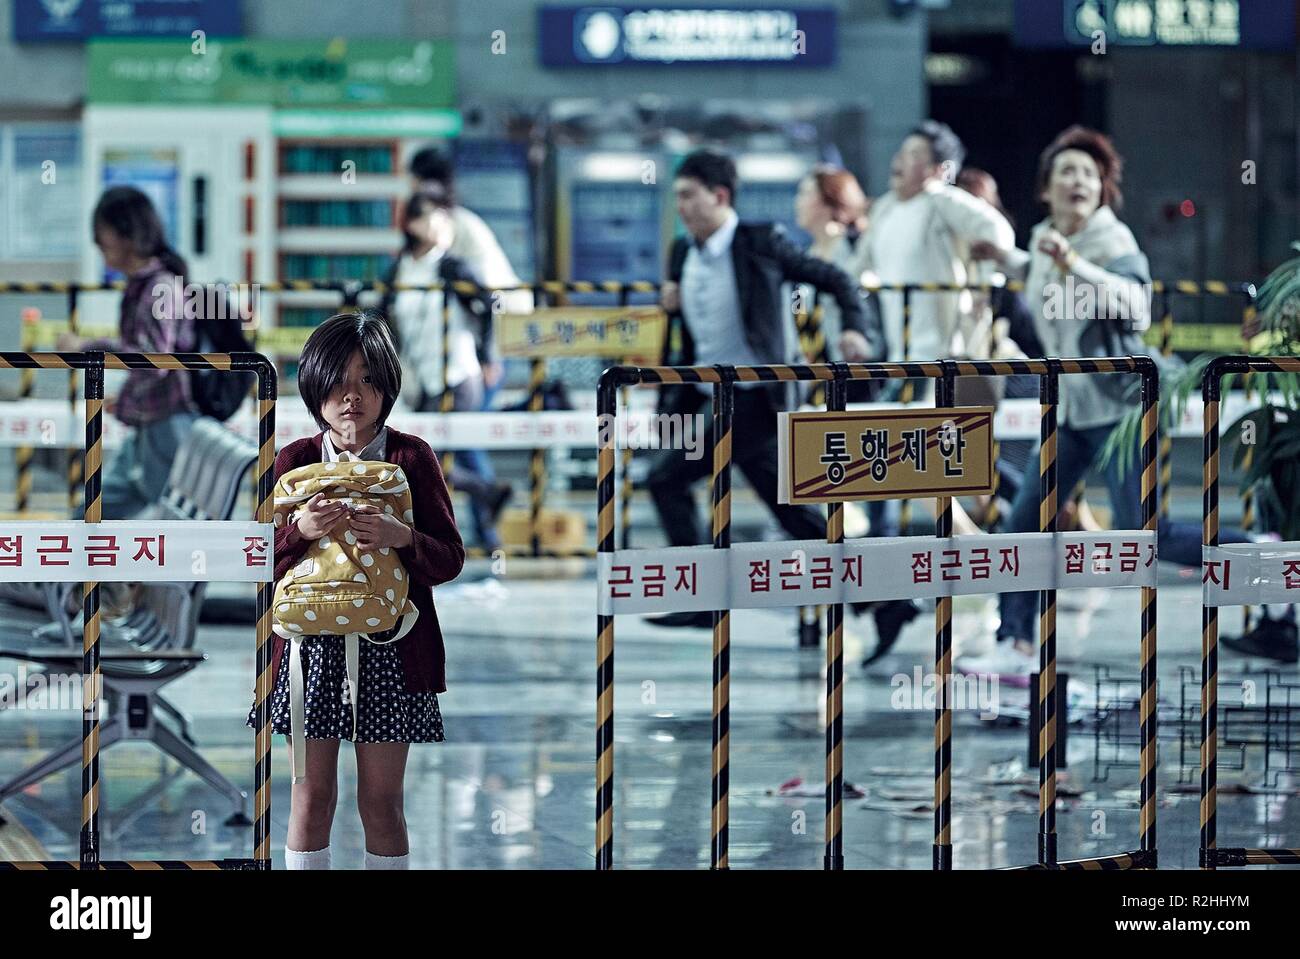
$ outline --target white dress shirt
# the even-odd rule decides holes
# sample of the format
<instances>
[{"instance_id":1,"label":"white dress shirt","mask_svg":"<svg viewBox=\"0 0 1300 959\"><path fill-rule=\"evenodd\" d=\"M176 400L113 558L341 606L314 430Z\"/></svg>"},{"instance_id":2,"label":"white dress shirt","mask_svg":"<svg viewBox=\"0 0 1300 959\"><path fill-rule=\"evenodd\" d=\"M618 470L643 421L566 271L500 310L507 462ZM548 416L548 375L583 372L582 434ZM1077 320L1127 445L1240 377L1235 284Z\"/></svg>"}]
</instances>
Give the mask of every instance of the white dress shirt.
<instances>
[{"instance_id":1,"label":"white dress shirt","mask_svg":"<svg viewBox=\"0 0 1300 959\"><path fill-rule=\"evenodd\" d=\"M740 301L731 249L738 222L738 215L732 209L723 224L702 245L692 242L683 265L680 294L683 317L695 345L695 365L722 363L737 365L760 365L746 337L740 310ZM710 385L700 383L702 390L711 391Z\"/></svg>"}]
</instances>

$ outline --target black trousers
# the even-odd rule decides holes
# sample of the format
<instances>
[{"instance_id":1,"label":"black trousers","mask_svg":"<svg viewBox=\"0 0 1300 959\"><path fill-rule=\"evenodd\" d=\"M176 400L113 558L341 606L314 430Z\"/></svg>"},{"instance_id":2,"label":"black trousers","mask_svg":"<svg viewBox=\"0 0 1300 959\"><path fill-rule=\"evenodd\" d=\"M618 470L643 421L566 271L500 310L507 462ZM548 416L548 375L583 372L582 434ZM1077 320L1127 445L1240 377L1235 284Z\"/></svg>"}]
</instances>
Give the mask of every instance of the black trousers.
<instances>
[{"instance_id":1,"label":"black trousers","mask_svg":"<svg viewBox=\"0 0 1300 959\"><path fill-rule=\"evenodd\" d=\"M778 505L777 406L769 387L735 387L732 431L733 462L792 539L825 539L827 523L819 507ZM654 449L646 483L671 546L701 545L710 541L711 533L701 528L691 489L694 484L711 475L713 454L711 424L712 404L697 387L671 387L677 394L665 411L686 417L696 412L701 417L694 422L703 429L703 441L695 451L679 449Z\"/></svg>"}]
</instances>

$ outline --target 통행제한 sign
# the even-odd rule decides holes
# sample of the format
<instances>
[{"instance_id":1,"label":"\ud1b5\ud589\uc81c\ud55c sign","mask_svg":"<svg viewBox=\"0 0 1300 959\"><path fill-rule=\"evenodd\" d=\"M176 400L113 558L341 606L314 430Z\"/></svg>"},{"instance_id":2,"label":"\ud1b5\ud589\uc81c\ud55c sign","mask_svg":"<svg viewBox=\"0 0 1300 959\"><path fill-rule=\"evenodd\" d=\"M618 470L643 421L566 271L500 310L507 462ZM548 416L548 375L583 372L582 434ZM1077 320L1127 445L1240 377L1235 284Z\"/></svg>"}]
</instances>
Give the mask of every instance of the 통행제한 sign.
<instances>
[{"instance_id":1,"label":"\ud1b5\ud589\uc81c\ud55c sign","mask_svg":"<svg viewBox=\"0 0 1300 959\"><path fill-rule=\"evenodd\" d=\"M991 406L915 410L893 409L834 412L781 412L778 429L779 501L786 504L814 504L858 500L990 494L993 480L992 429L994 410Z\"/></svg>"}]
</instances>

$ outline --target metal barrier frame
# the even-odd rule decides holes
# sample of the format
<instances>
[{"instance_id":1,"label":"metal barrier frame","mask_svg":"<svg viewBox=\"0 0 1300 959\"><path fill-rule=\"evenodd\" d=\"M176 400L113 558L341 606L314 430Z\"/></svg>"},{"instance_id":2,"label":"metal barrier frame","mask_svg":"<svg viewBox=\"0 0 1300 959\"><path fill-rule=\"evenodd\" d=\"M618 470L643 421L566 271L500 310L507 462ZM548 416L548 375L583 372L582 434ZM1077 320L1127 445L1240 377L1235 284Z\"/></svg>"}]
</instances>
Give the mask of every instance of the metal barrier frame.
<instances>
[{"instance_id":1,"label":"metal barrier frame","mask_svg":"<svg viewBox=\"0 0 1300 959\"><path fill-rule=\"evenodd\" d=\"M1200 828L1199 865L1206 870L1253 865L1300 865L1300 848L1220 848L1217 844L1217 779L1218 607L1206 606L1202 600L1201 724L1200 767ZM1278 372L1300 373L1300 357L1266 357L1242 355L1225 355L1213 359L1205 369L1202 384L1204 408L1203 467L1203 547L1217 547L1219 534L1219 421L1222 377L1231 373Z\"/></svg>"},{"instance_id":2,"label":"metal barrier frame","mask_svg":"<svg viewBox=\"0 0 1300 959\"><path fill-rule=\"evenodd\" d=\"M712 547L730 548L733 385L738 382L830 381L827 410L843 410L848 379L936 379L936 405L953 405L957 376L1034 375L1040 376L1040 532L1056 532L1056 448L1058 379L1061 374L1133 373L1141 376L1142 428L1141 502L1144 531L1157 531L1158 371L1150 357L795 365L680 367L611 367L600 377L597 399L598 422L610 422L616 416L620 389L627 386L713 383ZM1039 736L1040 801L1038 863L1024 868L1073 869L1155 868L1157 864L1156 826L1156 586L1141 588L1141 744L1139 849L1123 854L1059 862L1056 845L1056 589L1040 591ZM597 613L595 865L599 871L614 868L614 616ZM948 694L952 665L951 596L935 600L935 671L939 678L935 725L933 869L951 870L951 705ZM825 870L842 870L843 726L843 603L828 605L826 756ZM730 609L712 612L713 651L711 868L728 869L728 841ZM616 438L606 431L598 451L598 552L614 553ZM827 542L843 543L843 503L828 506ZM936 536L951 537L951 497L937 497Z\"/></svg>"},{"instance_id":3,"label":"metal barrier frame","mask_svg":"<svg viewBox=\"0 0 1300 959\"><path fill-rule=\"evenodd\" d=\"M100 662L99 582L84 582L83 614L82 807L78 861L0 862L0 871L60 869L83 870L178 870L243 869L266 870L270 869L271 761L270 701L272 656L270 607L274 582L259 582L256 603L256 630L257 640L255 698L256 729L254 767L254 854L252 859L197 860L101 860L99 841L99 720L102 677ZM101 522L102 414L105 369L214 370L255 373L258 379L259 433L255 522L269 525L272 521L276 386L275 364L260 354L49 352L0 352L0 369L69 369L75 394L76 370L85 370L85 523Z\"/></svg>"}]
</instances>

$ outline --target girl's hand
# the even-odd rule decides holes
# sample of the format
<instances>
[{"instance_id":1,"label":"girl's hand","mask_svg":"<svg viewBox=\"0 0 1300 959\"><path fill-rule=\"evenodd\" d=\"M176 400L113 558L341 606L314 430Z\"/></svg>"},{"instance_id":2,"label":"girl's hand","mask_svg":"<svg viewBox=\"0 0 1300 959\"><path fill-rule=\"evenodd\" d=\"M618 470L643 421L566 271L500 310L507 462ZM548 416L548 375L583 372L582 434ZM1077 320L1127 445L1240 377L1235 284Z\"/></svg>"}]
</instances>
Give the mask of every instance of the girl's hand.
<instances>
[{"instance_id":1,"label":"girl's hand","mask_svg":"<svg viewBox=\"0 0 1300 959\"><path fill-rule=\"evenodd\" d=\"M82 348L83 339L77 335L70 332L66 331L59 334L56 340L56 350L62 352L73 352L78 351Z\"/></svg>"},{"instance_id":2,"label":"girl's hand","mask_svg":"<svg viewBox=\"0 0 1300 959\"><path fill-rule=\"evenodd\" d=\"M323 492L315 495L307 502L305 511L298 517L297 524L300 535L305 539L315 541L326 535L345 517L348 510L343 501L327 501Z\"/></svg>"},{"instance_id":3,"label":"girl's hand","mask_svg":"<svg viewBox=\"0 0 1300 959\"><path fill-rule=\"evenodd\" d=\"M660 289L660 305L666 312L671 313L679 311L681 306L679 285L676 282L668 281L663 283Z\"/></svg>"},{"instance_id":4,"label":"girl's hand","mask_svg":"<svg viewBox=\"0 0 1300 959\"><path fill-rule=\"evenodd\" d=\"M376 506L366 504L356 507L349 518L350 525L358 539L358 548L362 553L385 547L401 548L410 546L413 541L413 533L411 528L391 514L383 512Z\"/></svg>"}]
</instances>

